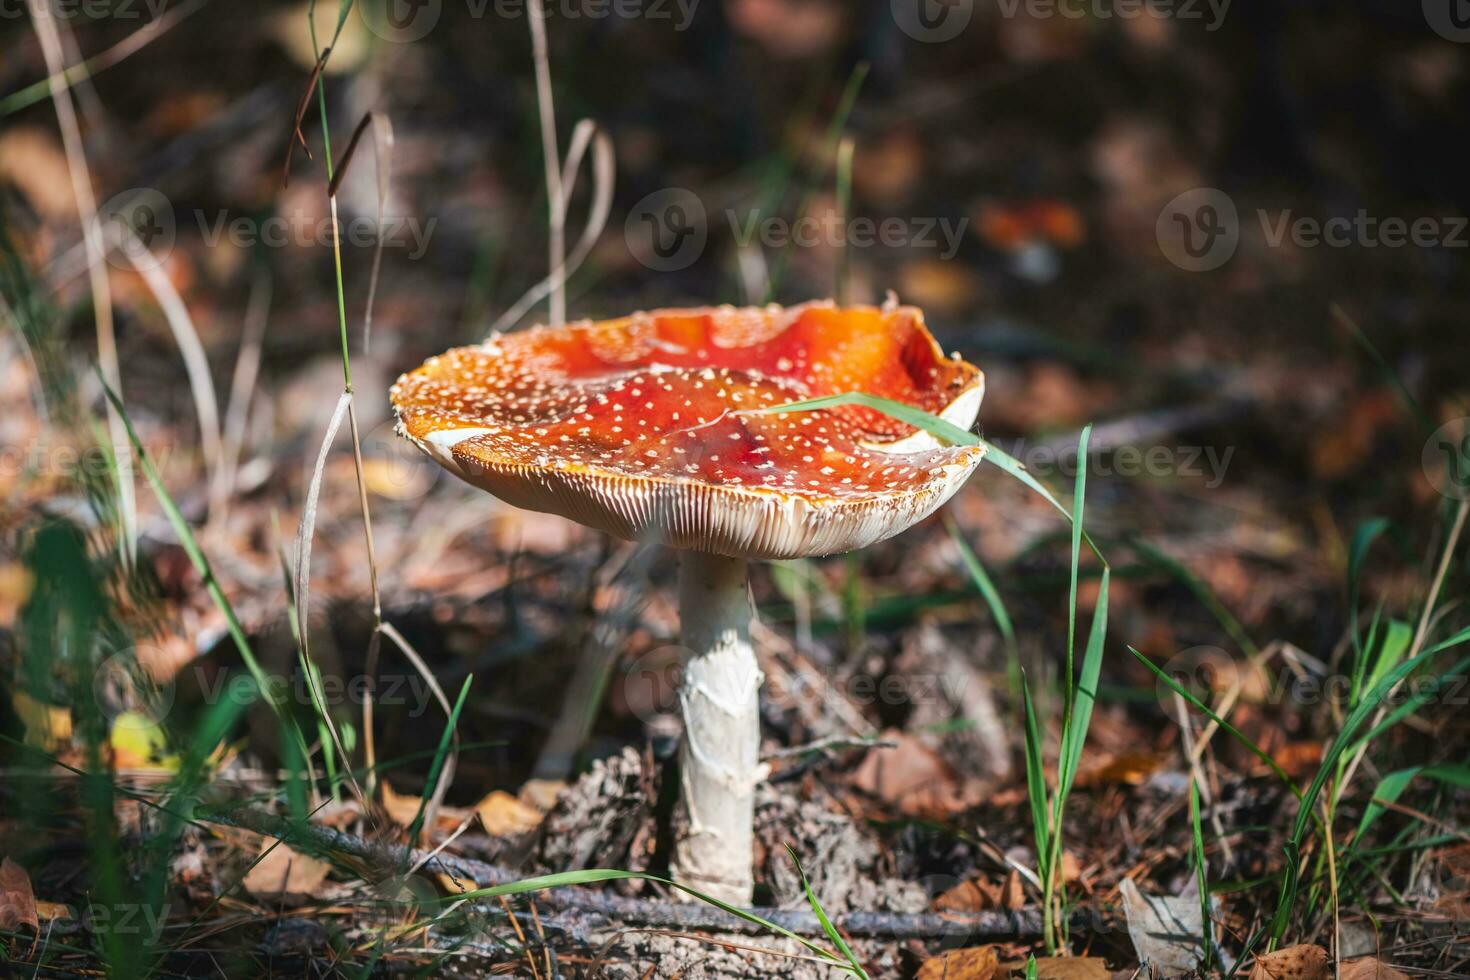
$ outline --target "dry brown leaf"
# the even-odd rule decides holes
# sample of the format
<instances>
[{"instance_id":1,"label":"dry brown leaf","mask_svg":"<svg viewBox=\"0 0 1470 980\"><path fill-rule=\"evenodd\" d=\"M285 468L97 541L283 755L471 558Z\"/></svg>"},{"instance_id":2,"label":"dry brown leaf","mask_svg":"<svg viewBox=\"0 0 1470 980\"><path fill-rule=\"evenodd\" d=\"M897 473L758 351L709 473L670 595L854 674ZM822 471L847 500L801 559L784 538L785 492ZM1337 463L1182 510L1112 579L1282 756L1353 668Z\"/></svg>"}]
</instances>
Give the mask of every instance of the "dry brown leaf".
<instances>
[{"instance_id":1,"label":"dry brown leaf","mask_svg":"<svg viewBox=\"0 0 1470 980\"><path fill-rule=\"evenodd\" d=\"M40 921L47 922L55 920L62 920L77 919L76 911L68 904L44 901L36 901L36 909Z\"/></svg>"},{"instance_id":2,"label":"dry brown leaf","mask_svg":"<svg viewBox=\"0 0 1470 980\"><path fill-rule=\"evenodd\" d=\"M1018 911L1026 906L1025 890L1019 872L1013 868L1009 873L1002 890L1001 903L1004 908L1010 911Z\"/></svg>"},{"instance_id":3,"label":"dry brown leaf","mask_svg":"<svg viewBox=\"0 0 1470 980\"><path fill-rule=\"evenodd\" d=\"M1081 880L1081 865L1075 854L1070 851L1064 851L1062 855L1061 868L1063 883L1072 884Z\"/></svg>"},{"instance_id":4,"label":"dry brown leaf","mask_svg":"<svg viewBox=\"0 0 1470 980\"><path fill-rule=\"evenodd\" d=\"M76 219L76 206L73 187L68 178L67 161L62 147L51 133L39 127L15 125L0 137L0 182L14 183L42 216L58 220Z\"/></svg>"},{"instance_id":5,"label":"dry brown leaf","mask_svg":"<svg viewBox=\"0 0 1470 980\"><path fill-rule=\"evenodd\" d=\"M400 826L407 828L412 824L418 813L421 800L420 797L401 794L395 791L387 780L383 780L380 787L381 791L380 798L382 807L391 820Z\"/></svg>"},{"instance_id":6,"label":"dry brown leaf","mask_svg":"<svg viewBox=\"0 0 1470 980\"><path fill-rule=\"evenodd\" d=\"M895 748L871 748L852 776L853 786L896 807L905 813L917 816L946 816L964 808L965 804L957 775L941 757L915 737L893 730L884 732L883 740L897 743Z\"/></svg>"},{"instance_id":7,"label":"dry brown leaf","mask_svg":"<svg viewBox=\"0 0 1470 980\"><path fill-rule=\"evenodd\" d=\"M1206 955L1201 939L1203 932L1201 903L1197 895L1188 897L1144 894L1132 878L1126 878L1118 884L1130 938L1139 961L1147 971L1155 975L1174 976L1193 973Z\"/></svg>"},{"instance_id":8,"label":"dry brown leaf","mask_svg":"<svg viewBox=\"0 0 1470 980\"><path fill-rule=\"evenodd\" d=\"M243 880L243 887L254 896L265 898L277 898L283 896L308 897L319 891L330 870L330 864L299 853L286 846L267 840L262 845L263 857L252 867Z\"/></svg>"},{"instance_id":9,"label":"dry brown leaf","mask_svg":"<svg viewBox=\"0 0 1470 980\"><path fill-rule=\"evenodd\" d=\"M998 969L998 958L994 945L983 946L951 950L927 960L920 968L917 975L918 980L992 980Z\"/></svg>"},{"instance_id":10,"label":"dry brown leaf","mask_svg":"<svg viewBox=\"0 0 1470 980\"><path fill-rule=\"evenodd\" d=\"M1360 394L1341 412L1332 413L1331 422L1312 443L1311 468L1316 476L1329 480L1341 478L1363 464L1387 429L1399 423L1401 410L1395 393L1385 388L1377 388Z\"/></svg>"},{"instance_id":11,"label":"dry brown leaf","mask_svg":"<svg viewBox=\"0 0 1470 980\"><path fill-rule=\"evenodd\" d=\"M800 0L734 0L726 6L729 21L737 33L752 40L774 56L787 59L812 59L842 42L846 15L843 4L827 0L804 2Z\"/></svg>"},{"instance_id":12,"label":"dry brown leaf","mask_svg":"<svg viewBox=\"0 0 1470 980\"><path fill-rule=\"evenodd\" d=\"M1038 957L1036 960L1038 980L1112 980L1112 976L1106 965L1106 961L1099 957ZM1025 975L1025 960L1007 965L1012 975Z\"/></svg>"},{"instance_id":13,"label":"dry brown leaf","mask_svg":"<svg viewBox=\"0 0 1470 980\"><path fill-rule=\"evenodd\" d=\"M500 789L487 795L477 806L476 811L485 830L490 836L502 836L529 832L537 828L543 818L542 812Z\"/></svg>"},{"instance_id":14,"label":"dry brown leaf","mask_svg":"<svg viewBox=\"0 0 1470 980\"><path fill-rule=\"evenodd\" d=\"M986 893L977 881L963 881L936 896L931 905L932 910L939 911L971 913L981 911L988 907L988 901Z\"/></svg>"},{"instance_id":15,"label":"dry brown leaf","mask_svg":"<svg viewBox=\"0 0 1470 980\"><path fill-rule=\"evenodd\" d=\"M1331 974L1330 960L1327 952L1322 946L1302 944L1277 950L1273 952L1257 956L1249 980L1330 980Z\"/></svg>"},{"instance_id":16,"label":"dry brown leaf","mask_svg":"<svg viewBox=\"0 0 1470 980\"><path fill-rule=\"evenodd\" d=\"M0 863L0 928L13 931L21 925L29 925L38 937L40 932L37 906L29 876L22 867L7 857Z\"/></svg>"},{"instance_id":17,"label":"dry brown leaf","mask_svg":"<svg viewBox=\"0 0 1470 980\"><path fill-rule=\"evenodd\" d=\"M380 802L384 811L393 822L404 828L410 827L418 814L421 801L419 796L397 793L386 779L380 783L381 795ZM456 828L471 815L472 811L466 808L445 806L440 805L435 817L434 826L425 828L425 833L448 832Z\"/></svg>"},{"instance_id":18,"label":"dry brown leaf","mask_svg":"<svg viewBox=\"0 0 1470 980\"><path fill-rule=\"evenodd\" d=\"M1368 956L1347 961L1343 963L1339 974L1340 980L1410 980L1406 974L1374 957Z\"/></svg>"},{"instance_id":19,"label":"dry brown leaf","mask_svg":"<svg viewBox=\"0 0 1470 980\"><path fill-rule=\"evenodd\" d=\"M1316 770L1323 756L1324 747L1322 741L1312 740L1300 740L1286 743L1272 752L1273 758L1283 771L1294 777L1301 776L1310 771Z\"/></svg>"},{"instance_id":20,"label":"dry brown leaf","mask_svg":"<svg viewBox=\"0 0 1470 980\"><path fill-rule=\"evenodd\" d=\"M0 622L14 622L20 610L28 600L33 586L33 577L21 562L0 563Z\"/></svg>"},{"instance_id":21,"label":"dry brown leaf","mask_svg":"<svg viewBox=\"0 0 1470 980\"><path fill-rule=\"evenodd\" d=\"M1075 785L1080 787L1120 785L1137 786L1144 784L1150 776L1168 764L1170 757L1164 754L1143 751L1116 754L1101 754L1092 766L1085 766L1078 772Z\"/></svg>"},{"instance_id":22,"label":"dry brown leaf","mask_svg":"<svg viewBox=\"0 0 1470 980\"><path fill-rule=\"evenodd\" d=\"M449 895L463 894L468 891L481 887L481 883L466 877L456 877L443 873L438 873L434 876L441 886Z\"/></svg>"}]
</instances>

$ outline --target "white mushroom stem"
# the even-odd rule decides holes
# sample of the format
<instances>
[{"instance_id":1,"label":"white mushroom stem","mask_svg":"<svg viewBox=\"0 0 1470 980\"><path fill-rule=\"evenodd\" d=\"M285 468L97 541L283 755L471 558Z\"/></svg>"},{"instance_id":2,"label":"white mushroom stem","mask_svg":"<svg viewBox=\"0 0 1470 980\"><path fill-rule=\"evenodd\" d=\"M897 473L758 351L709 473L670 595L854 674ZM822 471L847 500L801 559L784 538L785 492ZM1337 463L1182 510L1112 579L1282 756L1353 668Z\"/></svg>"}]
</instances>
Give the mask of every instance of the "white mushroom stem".
<instances>
[{"instance_id":1,"label":"white mushroom stem","mask_svg":"<svg viewBox=\"0 0 1470 980\"><path fill-rule=\"evenodd\" d=\"M731 904L749 906L752 897L754 788L767 772L759 759L760 738L758 694L763 678L750 641L749 629L752 616L746 560L686 551L680 557L679 596L683 641L690 652L680 696L685 732L681 752L681 789L672 870L675 881Z\"/></svg>"}]
</instances>

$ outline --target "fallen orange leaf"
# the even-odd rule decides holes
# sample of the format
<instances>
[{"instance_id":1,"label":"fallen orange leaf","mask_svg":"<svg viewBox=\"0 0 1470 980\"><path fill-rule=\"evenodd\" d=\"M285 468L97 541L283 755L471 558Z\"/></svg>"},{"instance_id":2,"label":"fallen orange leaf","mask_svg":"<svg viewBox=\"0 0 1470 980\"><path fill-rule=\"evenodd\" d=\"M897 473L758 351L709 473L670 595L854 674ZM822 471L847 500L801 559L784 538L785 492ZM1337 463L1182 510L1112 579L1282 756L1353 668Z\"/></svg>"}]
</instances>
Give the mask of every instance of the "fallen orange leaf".
<instances>
[{"instance_id":1,"label":"fallen orange leaf","mask_svg":"<svg viewBox=\"0 0 1470 980\"><path fill-rule=\"evenodd\" d=\"M918 971L917 980L992 980L998 969L998 958L994 945L951 950L927 960Z\"/></svg>"},{"instance_id":2,"label":"fallen orange leaf","mask_svg":"<svg viewBox=\"0 0 1470 980\"><path fill-rule=\"evenodd\" d=\"M1409 980L1407 975L1391 966L1373 957L1361 957L1343 963L1339 974L1340 980Z\"/></svg>"},{"instance_id":3,"label":"fallen orange leaf","mask_svg":"<svg viewBox=\"0 0 1470 980\"><path fill-rule=\"evenodd\" d=\"M476 807L476 811L485 830L490 836L502 836L524 833L534 830L540 825L543 816L540 811L504 791L496 790L487 795Z\"/></svg>"},{"instance_id":4,"label":"fallen orange leaf","mask_svg":"<svg viewBox=\"0 0 1470 980\"><path fill-rule=\"evenodd\" d=\"M0 864L0 928L13 931L20 925L29 925L39 938L40 931L36 902L29 877L22 867L7 857Z\"/></svg>"},{"instance_id":5,"label":"fallen orange leaf","mask_svg":"<svg viewBox=\"0 0 1470 980\"><path fill-rule=\"evenodd\" d=\"M1105 960L1099 957L1038 957L1036 960L1038 980L1111 980L1112 976L1106 965ZM1022 962L1009 965L1013 975L1024 975L1026 963Z\"/></svg>"},{"instance_id":6,"label":"fallen orange leaf","mask_svg":"<svg viewBox=\"0 0 1470 980\"><path fill-rule=\"evenodd\" d=\"M1273 952L1257 956L1249 980L1330 980L1331 972L1329 957L1326 950L1321 946L1302 944L1277 950Z\"/></svg>"}]
</instances>

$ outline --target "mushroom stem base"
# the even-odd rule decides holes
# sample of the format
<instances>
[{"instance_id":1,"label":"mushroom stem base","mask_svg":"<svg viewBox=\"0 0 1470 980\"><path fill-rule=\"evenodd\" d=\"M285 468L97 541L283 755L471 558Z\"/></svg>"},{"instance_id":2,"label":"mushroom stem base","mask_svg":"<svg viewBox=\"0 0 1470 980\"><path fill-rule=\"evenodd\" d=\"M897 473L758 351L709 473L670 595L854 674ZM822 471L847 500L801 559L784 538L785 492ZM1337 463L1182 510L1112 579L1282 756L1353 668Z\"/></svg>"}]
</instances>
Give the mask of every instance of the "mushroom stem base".
<instances>
[{"instance_id":1,"label":"mushroom stem base","mask_svg":"<svg viewBox=\"0 0 1470 980\"><path fill-rule=\"evenodd\" d=\"M686 551L681 557L679 581L683 642L690 652L680 697L685 729L682 746L680 801L675 817L675 848L671 870L675 881L731 904L750 905L753 885L753 817L755 785L766 775L759 759L760 738L758 693L763 678L750 641L749 630L752 614L745 560Z\"/></svg>"}]
</instances>

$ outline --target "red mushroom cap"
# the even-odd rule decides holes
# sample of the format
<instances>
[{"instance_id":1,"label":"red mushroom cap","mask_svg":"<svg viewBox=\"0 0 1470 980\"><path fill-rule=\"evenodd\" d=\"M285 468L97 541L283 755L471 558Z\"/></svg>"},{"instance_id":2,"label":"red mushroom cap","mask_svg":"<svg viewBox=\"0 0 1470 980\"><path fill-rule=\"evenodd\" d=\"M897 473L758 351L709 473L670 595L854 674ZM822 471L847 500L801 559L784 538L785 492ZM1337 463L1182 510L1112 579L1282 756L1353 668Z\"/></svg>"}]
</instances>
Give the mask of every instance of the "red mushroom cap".
<instances>
[{"instance_id":1,"label":"red mushroom cap","mask_svg":"<svg viewBox=\"0 0 1470 980\"><path fill-rule=\"evenodd\" d=\"M930 514L954 493L981 460L982 447L948 445L884 414L861 407L765 414L761 410L820 396L857 390L914 405L967 429L974 422L983 391L982 372L958 358L946 358L914 308L837 307L827 302L794 307L675 309L641 313L614 320L535 328L436 356L398 380L390 393L402 433L460 477L519 507L555 513L624 538L739 557L774 559L847 552L895 534Z\"/></svg>"}]
</instances>

